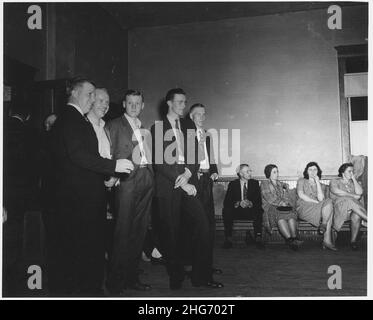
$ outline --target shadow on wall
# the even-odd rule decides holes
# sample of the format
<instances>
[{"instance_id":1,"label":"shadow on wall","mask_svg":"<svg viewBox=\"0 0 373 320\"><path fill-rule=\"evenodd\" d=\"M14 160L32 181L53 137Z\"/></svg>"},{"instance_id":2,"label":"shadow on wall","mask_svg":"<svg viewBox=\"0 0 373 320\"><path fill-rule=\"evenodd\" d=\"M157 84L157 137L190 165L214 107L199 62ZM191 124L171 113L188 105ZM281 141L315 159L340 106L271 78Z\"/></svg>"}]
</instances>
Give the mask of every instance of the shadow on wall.
<instances>
[{"instance_id":1,"label":"shadow on wall","mask_svg":"<svg viewBox=\"0 0 373 320\"><path fill-rule=\"evenodd\" d=\"M110 105L109 110L105 116L104 119L105 122L107 122L111 120L119 117L123 115L124 110L122 106L122 104L118 103L110 102Z\"/></svg>"}]
</instances>

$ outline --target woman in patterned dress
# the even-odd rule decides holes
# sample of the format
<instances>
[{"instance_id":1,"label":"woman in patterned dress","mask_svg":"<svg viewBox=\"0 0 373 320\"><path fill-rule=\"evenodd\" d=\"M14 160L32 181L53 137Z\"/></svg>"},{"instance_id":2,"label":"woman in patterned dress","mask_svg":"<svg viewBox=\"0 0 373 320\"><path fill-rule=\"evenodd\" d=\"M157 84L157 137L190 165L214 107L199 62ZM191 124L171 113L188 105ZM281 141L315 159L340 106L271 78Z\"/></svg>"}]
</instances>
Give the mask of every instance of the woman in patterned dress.
<instances>
[{"instance_id":1,"label":"woman in patterned dress","mask_svg":"<svg viewBox=\"0 0 373 320\"><path fill-rule=\"evenodd\" d=\"M311 162L307 164L303 174L304 177L299 179L297 183L297 191L298 197L296 209L300 219L305 221L317 227L318 227L318 233L324 236L322 245L324 249L328 249L333 251L337 251L332 241L333 206L333 203L331 199L326 197L326 188L328 187L320 182L322 171L316 162Z\"/></svg>"},{"instance_id":2,"label":"woman in patterned dress","mask_svg":"<svg viewBox=\"0 0 373 320\"><path fill-rule=\"evenodd\" d=\"M340 166L339 171L338 178L330 182L330 195L333 201L334 207L334 221L333 228L338 232L341 228L344 222L351 219L351 248L356 251L358 248L356 241L362 220L367 222L367 212L360 200L363 193L363 188L356 179L353 170L353 163L345 163Z\"/></svg>"},{"instance_id":3,"label":"woman in patterned dress","mask_svg":"<svg viewBox=\"0 0 373 320\"><path fill-rule=\"evenodd\" d=\"M285 239L290 248L296 251L303 242L297 238L297 216L291 205L291 201L289 193L289 185L278 180L279 174L277 166L272 164L270 164L265 167L264 171L265 175L268 180L264 180L261 184L262 204L264 212L264 222L267 228L269 227L271 233L273 228L277 226L280 233ZM289 209L282 212L281 207L284 209Z\"/></svg>"}]
</instances>

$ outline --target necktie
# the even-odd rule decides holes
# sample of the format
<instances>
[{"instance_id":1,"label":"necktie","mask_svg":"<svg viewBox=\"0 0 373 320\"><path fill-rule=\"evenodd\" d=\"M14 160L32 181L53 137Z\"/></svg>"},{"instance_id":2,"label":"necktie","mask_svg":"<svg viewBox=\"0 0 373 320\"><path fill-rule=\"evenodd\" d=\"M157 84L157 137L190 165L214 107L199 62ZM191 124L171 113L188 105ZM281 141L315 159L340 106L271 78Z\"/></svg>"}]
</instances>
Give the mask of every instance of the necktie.
<instances>
[{"instance_id":1,"label":"necktie","mask_svg":"<svg viewBox=\"0 0 373 320\"><path fill-rule=\"evenodd\" d=\"M199 141L198 145L198 149L199 155L198 153L198 158L200 162L206 159L206 155L205 151L204 142L205 140L203 136L203 132L200 130L198 130Z\"/></svg>"},{"instance_id":2,"label":"necktie","mask_svg":"<svg viewBox=\"0 0 373 320\"><path fill-rule=\"evenodd\" d=\"M248 190L247 187L247 183L244 183L243 192L243 200L247 200L247 194Z\"/></svg>"},{"instance_id":3,"label":"necktie","mask_svg":"<svg viewBox=\"0 0 373 320\"><path fill-rule=\"evenodd\" d=\"M183 158L184 154L181 143L182 143L181 141L180 128L179 123L179 119L175 119L175 123L176 139L178 150L179 155L178 157L180 161L180 158Z\"/></svg>"}]
</instances>

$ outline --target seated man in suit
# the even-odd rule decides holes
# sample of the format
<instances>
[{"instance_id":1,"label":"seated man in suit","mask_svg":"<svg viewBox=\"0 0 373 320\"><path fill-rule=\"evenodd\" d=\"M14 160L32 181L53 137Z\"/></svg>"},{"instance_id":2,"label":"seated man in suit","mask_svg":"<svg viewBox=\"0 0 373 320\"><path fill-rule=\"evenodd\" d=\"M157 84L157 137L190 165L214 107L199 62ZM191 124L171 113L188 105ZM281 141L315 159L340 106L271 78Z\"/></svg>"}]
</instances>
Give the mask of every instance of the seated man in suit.
<instances>
[{"instance_id":1,"label":"seated man in suit","mask_svg":"<svg viewBox=\"0 0 373 320\"><path fill-rule=\"evenodd\" d=\"M239 178L229 183L228 189L224 200L223 215L225 234L225 241L222 248L232 248L232 235L233 219L242 219L253 220L255 237L255 243L258 248L264 248L264 245L262 241L262 217L263 213L260 188L257 180L251 178L252 170L248 164L242 164L237 168L236 172Z\"/></svg>"}]
</instances>

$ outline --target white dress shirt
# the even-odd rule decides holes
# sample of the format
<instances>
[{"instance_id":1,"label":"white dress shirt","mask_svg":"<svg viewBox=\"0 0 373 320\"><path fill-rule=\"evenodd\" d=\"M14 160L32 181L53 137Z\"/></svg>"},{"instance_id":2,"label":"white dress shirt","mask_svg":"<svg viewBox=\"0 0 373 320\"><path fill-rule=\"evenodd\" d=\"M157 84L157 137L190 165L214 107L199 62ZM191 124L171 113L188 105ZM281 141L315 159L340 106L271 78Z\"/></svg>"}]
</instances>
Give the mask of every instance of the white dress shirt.
<instances>
[{"instance_id":1,"label":"white dress shirt","mask_svg":"<svg viewBox=\"0 0 373 320\"><path fill-rule=\"evenodd\" d=\"M98 143L99 154L104 158L111 159L112 157L111 155L110 144L109 140L104 128L105 124L105 121L101 119L99 120L99 124L98 124L88 115L87 117L92 125L97 137Z\"/></svg>"},{"instance_id":2,"label":"white dress shirt","mask_svg":"<svg viewBox=\"0 0 373 320\"><path fill-rule=\"evenodd\" d=\"M128 121L133 131L137 141L138 141L139 146L141 155L140 165L144 165L149 164L149 163L146 157L146 154L143 142L143 138L141 134L140 127L141 129L141 121L137 118L133 118L129 116L125 113L124 115Z\"/></svg>"},{"instance_id":3,"label":"white dress shirt","mask_svg":"<svg viewBox=\"0 0 373 320\"><path fill-rule=\"evenodd\" d=\"M202 169L206 170L210 169L209 160L206 143L206 139L203 143L204 153L205 155L205 159L201 160L200 163L200 169ZM205 134L204 129L200 128L198 129L197 130L197 137L199 143L201 139L201 136Z\"/></svg>"}]
</instances>

